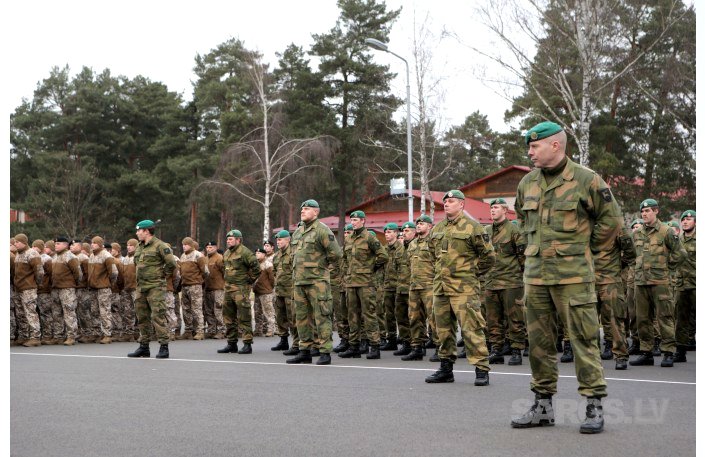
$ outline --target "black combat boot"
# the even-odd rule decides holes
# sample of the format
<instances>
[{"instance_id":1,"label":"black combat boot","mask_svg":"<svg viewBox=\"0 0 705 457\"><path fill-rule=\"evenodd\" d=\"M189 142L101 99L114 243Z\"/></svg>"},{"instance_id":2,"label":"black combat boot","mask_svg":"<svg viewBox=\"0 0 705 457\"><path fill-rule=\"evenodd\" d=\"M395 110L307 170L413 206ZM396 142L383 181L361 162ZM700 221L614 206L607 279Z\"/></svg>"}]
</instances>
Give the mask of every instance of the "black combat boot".
<instances>
[{"instance_id":1,"label":"black combat boot","mask_svg":"<svg viewBox=\"0 0 705 457\"><path fill-rule=\"evenodd\" d=\"M312 357L318 357L321 355L320 350L319 348L312 348L310 351Z\"/></svg>"},{"instance_id":2,"label":"black combat boot","mask_svg":"<svg viewBox=\"0 0 705 457\"><path fill-rule=\"evenodd\" d=\"M562 337L559 336L559 338L556 342L556 351L560 353L561 352L563 352L563 342Z\"/></svg>"},{"instance_id":3,"label":"black combat boot","mask_svg":"<svg viewBox=\"0 0 705 457\"><path fill-rule=\"evenodd\" d=\"M628 355L638 355L640 352L640 344L638 339L634 338L632 340L632 344L629 346L628 351Z\"/></svg>"},{"instance_id":4,"label":"black combat boot","mask_svg":"<svg viewBox=\"0 0 705 457\"><path fill-rule=\"evenodd\" d=\"M298 354L293 358L285 360L287 364L308 364L312 363L312 357L309 350L300 350Z\"/></svg>"},{"instance_id":5,"label":"black combat boot","mask_svg":"<svg viewBox=\"0 0 705 457\"><path fill-rule=\"evenodd\" d=\"M407 355L412 351L411 347L410 342L406 341L404 341L401 348L393 352L394 357L395 356L403 356Z\"/></svg>"},{"instance_id":6,"label":"black combat boot","mask_svg":"<svg viewBox=\"0 0 705 457\"><path fill-rule=\"evenodd\" d=\"M283 355L288 356L295 355L299 354L300 350L299 347L291 347L291 348L287 350L282 352Z\"/></svg>"},{"instance_id":7,"label":"black combat boot","mask_svg":"<svg viewBox=\"0 0 705 457\"><path fill-rule=\"evenodd\" d=\"M641 352L639 356L634 360L630 360L628 365L637 366L653 366L654 362L653 353L651 352Z\"/></svg>"},{"instance_id":8,"label":"black combat boot","mask_svg":"<svg viewBox=\"0 0 705 457\"><path fill-rule=\"evenodd\" d=\"M251 343L244 342L243 345L243 347L236 353L241 354L252 354L252 348Z\"/></svg>"},{"instance_id":9,"label":"black combat boot","mask_svg":"<svg viewBox=\"0 0 705 457\"><path fill-rule=\"evenodd\" d=\"M585 421L580 425L580 433L587 434L593 434L602 432L604 427L603 410L600 398L594 397L588 397L587 402Z\"/></svg>"},{"instance_id":10,"label":"black combat boot","mask_svg":"<svg viewBox=\"0 0 705 457\"><path fill-rule=\"evenodd\" d=\"M476 366L475 371L476 377L474 383L475 386L485 386L489 385L489 372L487 371L482 370Z\"/></svg>"},{"instance_id":11,"label":"black combat boot","mask_svg":"<svg viewBox=\"0 0 705 457\"><path fill-rule=\"evenodd\" d=\"M362 354L367 354L367 353L369 350L369 340L365 339L361 339L359 348L359 352Z\"/></svg>"},{"instance_id":12,"label":"black combat boot","mask_svg":"<svg viewBox=\"0 0 705 457\"><path fill-rule=\"evenodd\" d=\"M461 335L461 337L457 340L457 347L464 347L464 340Z\"/></svg>"},{"instance_id":13,"label":"black combat boot","mask_svg":"<svg viewBox=\"0 0 705 457\"><path fill-rule=\"evenodd\" d=\"M502 348L497 345L492 346L492 350L489 354L489 363L492 364L504 364L504 358L502 354Z\"/></svg>"},{"instance_id":14,"label":"black combat boot","mask_svg":"<svg viewBox=\"0 0 705 457\"><path fill-rule=\"evenodd\" d=\"M380 346L378 345L371 345L370 348L369 352L366 356L366 358L371 360L374 359L380 359Z\"/></svg>"},{"instance_id":15,"label":"black combat boot","mask_svg":"<svg viewBox=\"0 0 705 457\"><path fill-rule=\"evenodd\" d=\"M440 362L440 358L438 354L438 350L437 347L434 353L429 359L430 362Z\"/></svg>"},{"instance_id":16,"label":"black combat boot","mask_svg":"<svg viewBox=\"0 0 705 457\"><path fill-rule=\"evenodd\" d=\"M406 355L401 357L401 360L404 361L423 360L423 350L421 346L415 346L417 347L413 347L411 352L410 353Z\"/></svg>"},{"instance_id":17,"label":"black combat boot","mask_svg":"<svg viewBox=\"0 0 705 457\"><path fill-rule=\"evenodd\" d=\"M691 351L696 351L696 339L694 338L690 338L686 347L686 350Z\"/></svg>"},{"instance_id":18,"label":"black combat boot","mask_svg":"<svg viewBox=\"0 0 705 457\"><path fill-rule=\"evenodd\" d=\"M321 353L320 357L316 363L316 365L330 365L331 363L331 358L329 353Z\"/></svg>"},{"instance_id":19,"label":"black combat boot","mask_svg":"<svg viewBox=\"0 0 705 457\"><path fill-rule=\"evenodd\" d=\"M663 367L673 367L674 361L673 353L668 351L663 351L663 357L660 366Z\"/></svg>"},{"instance_id":20,"label":"black combat boot","mask_svg":"<svg viewBox=\"0 0 705 457\"><path fill-rule=\"evenodd\" d=\"M289 348L288 337L284 336L280 336L280 341L278 344L271 348L272 351L279 351L288 350Z\"/></svg>"},{"instance_id":21,"label":"black combat boot","mask_svg":"<svg viewBox=\"0 0 705 457\"><path fill-rule=\"evenodd\" d=\"M555 426L555 419L552 404L552 395L535 394L535 402L526 413L520 417L511 420L511 428L528 428L544 426Z\"/></svg>"},{"instance_id":22,"label":"black combat boot","mask_svg":"<svg viewBox=\"0 0 705 457\"><path fill-rule=\"evenodd\" d=\"M349 345L348 340L344 338L341 338L341 340L339 344L333 349L333 352L338 353L343 352L348 349Z\"/></svg>"},{"instance_id":23,"label":"black combat boot","mask_svg":"<svg viewBox=\"0 0 705 457\"><path fill-rule=\"evenodd\" d=\"M504 356L511 355L512 353L512 351L511 344L509 340L505 340L501 350L501 355Z\"/></svg>"},{"instance_id":24,"label":"black combat boot","mask_svg":"<svg viewBox=\"0 0 705 457\"><path fill-rule=\"evenodd\" d=\"M386 343L387 344L381 344L380 349L382 351L396 351L398 348L398 344L396 335L391 335L393 336L390 336Z\"/></svg>"},{"instance_id":25,"label":"black combat boot","mask_svg":"<svg viewBox=\"0 0 705 457\"><path fill-rule=\"evenodd\" d=\"M361 354L359 350L359 346L352 344L354 345L349 345L348 349L346 351L338 353L338 356L342 358L360 358Z\"/></svg>"},{"instance_id":26,"label":"black combat boot","mask_svg":"<svg viewBox=\"0 0 705 457\"><path fill-rule=\"evenodd\" d=\"M228 341L225 347L217 350L217 353L237 353L238 351L238 347L237 342L230 342Z\"/></svg>"},{"instance_id":27,"label":"black combat boot","mask_svg":"<svg viewBox=\"0 0 705 457\"><path fill-rule=\"evenodd\" d=\"M426 349L433 349L437 347L433 341L433 335L432 331L429 331L428 335L428 339L425 344L424 347Z\"/></svg>"},{"instance_id":28,"label":"black combat boot","mask_svg":"<svg viewBox=\"0 0 705 457\"><path fill-rule=\"evenodd\" d=\"M626 370L628 367L628 360L625 358L617 358L616 361L615 366L615 370Z\"/></svg>"},{"instance_id":29,"label":"black combat boot","mask_svg":"<svg viewBox=\"0 0 705 457\"><path fill-rule=\"evenodd\" d=\"M449 359L442 359L441 361L440 368L436 372L429 376L425 378L425 382L430 383L447 383L454 382L453 369L453 362Z\"/></svg>"},{"instance_id":30,"label":"black combat boot","mask_svg":"<svg viewBox=\"0 0 705 457\"><path fill-rule=\"evenodd\" d=\"M653 351L653 356L656 357L663 355L660 347L661 342L660 338L655 338L654 343Z\"/></svg>"},{"instance_id":31,"label":"black combat boot","mask_svg":"<svg viewBox=\"0 0 705 457\"><path fill-rule=\"evenodd\" d=\"M512 366L517 365L522 365L522 359L521 350L519 349L514 349L513 348L511 357L508 362L508 365Z\"/></svg>"},{"instance_id":32,"label":"black combat boot","mask_svg":"<svg viewBox=\"0 0 705 457\"><path fill-rule=\"evenodd\" d=\"M138 347L134 352L128 353L128 357L132 357L136 358L141 357L150 357L150 353L149 344L147 343L140 343L139 347Z\"/></svg>"},{"instance_id":33,"label":"black combat boot","mask_svg":"<svg viewBox=\"0 0 705 457\"><path fill-rule=\"evenodd\" d=\"M686 346L678 345L673 360L675 363L687 362L686 353L687 353Z\"/></svg>"},{"instance_id":34,"label":"black combat boot","mask_svg":"<svg viewBox=\"0 0 705 457\"><path fill-rule=\"evenodd\" d=\"M600 356L602 360L612 360L614 356L614 355L612 351L612 341L608 340L604 340L604 350L601 354Z\"/></svg>"},{"instance_id":35,"label":"black combat boot","mask_svg":"<svg viewBox=\"0 0 705 457\"><path fill-rule=\"evenodd\" d=\"M157 353L156 358L161 359L169 358L169 353L168 344L161 344L160 347L158 354Z\"/></svg>"},{"instance_id":36,"label":"black combat boot","mask_svg":"<svg viewBox=\"0 0 705 457\"><path fill-rule=\"evenodd\" d=\"M569 340L564 343L564 350L560 360L563 363L570 363L574 361L574 355L572 350L572 346Z\"/></svg>"}]
</instances>

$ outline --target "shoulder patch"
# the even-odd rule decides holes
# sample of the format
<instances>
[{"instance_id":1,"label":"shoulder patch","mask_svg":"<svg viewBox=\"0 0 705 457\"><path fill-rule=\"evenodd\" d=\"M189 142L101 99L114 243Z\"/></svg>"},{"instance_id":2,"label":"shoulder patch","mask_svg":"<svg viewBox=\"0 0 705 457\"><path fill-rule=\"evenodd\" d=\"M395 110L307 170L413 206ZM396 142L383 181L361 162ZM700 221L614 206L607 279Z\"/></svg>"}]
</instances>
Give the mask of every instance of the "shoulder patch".
<instances>
[{"instance_id":1,"label":"shoulder patch","mask_svg":"<svg viewBox=\"0 0 705 457\"><path fill-rule=\"evenodd\" d=\"M164 255L168 255L172 253L171 249L167 247L166 246L163 250Z\"/></svg>"},{"instance_id":2,"label":"shoulder patch","mask_svg":"<svg viewBox=\"0 0 705 457\"><path fill-rule=\"evenodd\" d=\"M611 192L609 188L602 188L604 189L599 189L598 191L603 199L603 200L607 202L611 202L612 200L612 196Z\"/></svg>"},{"instance_id":3,"label":"shoulder patch","mask_svg":"<svg viewBox=\"0 0 705 457\"><path fill-rule=\"evenodd\" d=\"M333 242L335 240L335 236L331 233L329 233L328 236L329 241Z\"/></svg>"},{"instance_id":4,"label":"shoulder patch","mask_svg":"<svg viewBox=\"0 0 705 457\"><path fill-rule=\"evenodd\" d=\"M487 233L483 233L482 236L483 239L485 243L489 243L490 241L489 235Z\"/></svg>"}]
</instances>

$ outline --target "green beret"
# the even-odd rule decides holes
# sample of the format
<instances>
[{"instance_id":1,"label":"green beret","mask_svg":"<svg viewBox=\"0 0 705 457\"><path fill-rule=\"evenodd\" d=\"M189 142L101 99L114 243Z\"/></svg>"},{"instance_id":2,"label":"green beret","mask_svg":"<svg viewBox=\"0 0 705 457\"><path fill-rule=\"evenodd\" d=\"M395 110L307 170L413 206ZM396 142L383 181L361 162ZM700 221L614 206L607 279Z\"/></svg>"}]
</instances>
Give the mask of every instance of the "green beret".
<instances>
[{"instance_id":1,"label":"green beret","mask_svg":"<svg viewBox=\"0 0 705 457\"><path fill-rule=\"evenodd\" d=\"M231 230L227 233L226 237L230 237L241 238L243 237L241 231L237 230L238 229L235 229Z\"/></svg>"},{"instance_id":2,"label":"green beret","mask_svg":"<svg viewBox=\"0 0 705 457\"><path fill-rule=\"evenodd\" d=\"M542 122L536 125L527 131L525 135L525 141L527 145L532 142L538 140L549 137L563 130L561 126L553 122L547 121L546 122Z\"/></svg>"},{"instance_id":3,"label":"green beret","mask_svg":"<svg viewBox=\"0 0 705 457\"><path fill-rule=\"evenodd\" d=\"M630 225L630 228L632 228L635 226L633 225L639 224L643 225L644 223L645 222L641 219L634 219Z\"/></svg>"},{"instance_id":4,"label":"green beret","mask_svg":"<svg viewBox=\"0 0 705 457\"><path fill-rule=\"evenodd\" d=\"M140 221L136 226L136 229L146 229L153 228L155 227L155 223L151 220L142 220L144 221Z\"/></svg>"},{"instance_id":5,"label":"green beret","mask_svg":"<svg viewBox=\"0 0 705 457\"><path fill-rule=\"evenodd\" d=\"M459 190L456 189L448 191L444 196L443 199L444 202L447 198L452 198L465 199L465 198L464 194Z\"/></svg>"},{"instance_id":6,"label":"green beret","mask_svg":"<svg viewBox=\"0 0 705 457\"><path fill-rule=\"evenodd\" d=\"M384 226L383 231L391 230L395 231L399 231L399 227L398 224L394 223L389 223Z\"/></svg>"},{"instance_id":7,"label":"green beret","mask_svg":"<svg viewBox=\"0 0 705 457\"><path fill-rule=\"evenodd\" d=\"M275 236L275 238L290 238L290 233L286 230L280 230Z\"/></svg>"},{"instance_id":8,"label":"green beret","mask_svg":"<svg viewBox=\"0 0 705 457\"><path fill-rule=\"evenodd\" d=\"M658 202L654 199L649 198L641 202L640 206L640 210L641 209L648 207L658 207Z\"/></svg>"},{"instance_id":9,"label":"green beret","mask_svg":"<svg viewBox=\"0 0 705 457\"><path fill-rule=\"evenodd\" d=\"M320 208L318 203L316 200L310 199L305 201L301 204L301 208L307 207L312 208Z\"/></svg>"},{"instance_id":10,"label":"green beret","mask_svg":"<svg viewBox=\"0 0 705 457\"><path fill-rule=\"evenodd\" d=\"M407 228L416 229L416 226L414 222L409 221L409 222L404 223L402 226L402 230Z\"/></svg>"},{"instance_id":11,"label":"green beret","mask_svg":"<svg viewBox=\"0 0 705 457\"><path fill-rule=\"evenodd\" d=\"M671 227L678 228L680 229L680 225L678 221L669 221L668 220L667 225Z\"/></svg>"},{"instance_id":12,"label":"green beret","mask_svg":"<svg viewBox=\"0 0 705 457\"><path fill-rule=\"evenodd\" d=\"M344 228L344 231L352 231L354 230L352 224L346 224Z\"/></svg>"},{"instance_id":13,"label":"green beret","mask_svg":"<svg viewBox=\"0 0 705 457\"><path fill-rule=\"evenodd\" d=\"M683 212L680 218L681 222L685 217L693 217L695 220L696 216L696 211L692 210L685 210L687 211Z\"/></svg>"},{"instance_id":14,"label":"green beret","mask_svg":"<svg viewBox=\"0 0 705 457\"><path fill-rule=\"evenodd\" d=\"M497 198L493 199L489 202L490 206L498 204L499 205L507 205L507 203L505 199L503 198Z\"/></svg>"},{"instance_id":15,"label":"green beret","mask_svg":"<svg viewBox=\"0 0 705 457\"><path fill-rule=\"evenodd\" d=\"M513 224L518 226L519 224L518 220L514 219L516 220L512 220L511 223L513 223Z\"/></svg>"},{"instance_id":16,"label":"green beret","mask_svg":"<svg viewBox=\"0 0 705 457\"><path fill-rule=\"evenodd\" d=\"M425 214L421 214L416 220L416 223L421 222L425 222L431 224L433 224L433 220L429 215Z\"/></svg>"},{"instance_id":17,"label":"green beret","mask_svg":"<svg viewBox=\"0 0 705 457\"><path fill-rule=\"evenodd\" d=\"M363 219L366 217L364 212L360 210L358 210L352 212L349 217L352 218L359 218Z\"/></svg>"}]
</instances>

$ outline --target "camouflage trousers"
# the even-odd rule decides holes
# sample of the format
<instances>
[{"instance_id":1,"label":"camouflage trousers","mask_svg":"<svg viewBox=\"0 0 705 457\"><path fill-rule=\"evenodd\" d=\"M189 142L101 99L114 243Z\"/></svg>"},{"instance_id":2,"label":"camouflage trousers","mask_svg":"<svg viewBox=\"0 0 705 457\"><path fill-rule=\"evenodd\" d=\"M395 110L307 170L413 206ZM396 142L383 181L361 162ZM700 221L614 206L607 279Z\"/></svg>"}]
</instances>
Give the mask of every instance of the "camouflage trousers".
<instances>
[{"instance_id":1,"label":"camouflage trousers","mask_svg":"<svg viewBox=\"0 0 705 457\"><path fill-rule=\"evenodd\" d=\"M134 335L135 331L135 322L136 318L135 313L136 290L124 290L120 292L120 297L122 313L122 326L124 334L130 336Z\"/></svg>"},{"instance_id":2,"label":"camouflage trousers","mask_svg":"<svg viewBox=\"0 0 705 457\"><path fill-rule=\"evenodd\" d=\"M180 334L180 326L177 332L177 319L175 309L175 301L177 295L173 292L167 290L165 294L166 317L167 321L167 326L169 330L170 334L176 333Z\"/></svg>"},{"instance_id":3,"label":"camouflage trousers","mask_svg":"<svg viewBox=\"0 0 705 457\"><path fill-rule=\"evenodd\" d=\"M295 307L296 325L299 338L299 347L303 350L308 350L312 348L318 348L320 352L329 354L332 350L332 300L329 281L320 281L314 284L294 286L293 300Z\"/></svg>"},{"instance_id":4,"label":"camouflage trousers","mask_svg":"<svg viewBox=\"0 0 705 457\"><path fill-rule=\"evenodd\" d=\"M136 291L135 310L140 334L139 341L142 344L148 344L154 332L160 344L168 344L170 335L168 326L167 315L167 307L165 298L168 293L165 286L157 286L147 289L138 288Z\"/></svg>"},{"instance_id":5,"label":"camouflage trousers","mask_svg":"<svg viewBox=\"0 0 705 457\"><path fill-rule=\"evenodd\" d=\"M469 363L484 371L489 371L488 350L486 345L484 329L485 321L481 313L481 303L479 295L433 295L433 313L435 317L439 344L438 354L440 359L450 359L453 363L457 358L455 333L456 325L460 325L461 333L465 346L467 358Z\"/></svg>"},{"instance_id":6,"label":"camouflage trousers","mask_svg":"<svg viewBox=\"0 0 705 457\"><path fill-rule=\"evenodd\" d=\"M57 322L55 319L53 334L55 338L61 337L62 339L70 337L74 339L78 337L78 328L76 312L77 306L76 288L64 288L62 289L52 289L52 298L57 306L62 310L61 314L62 318L57 326Z\"/></svg>"},{"instance_id":7,"label":"camouflage trousers","mask_svg":"<svg viewBox=\"0 0 705 457\"><path fill-rule=\"evenodd\" d=\"M272 336L274 333L276 323L274 305L275 296L274 292L269 294L255 294L254 306L255 328L254 334L257 336Z\"/></svg>"},{"instance_id":8,"label":"camouflage trousers","mask_svg":"<svg viewBox=\"0 0 705 457\"><path fill-rule=\"evenodd\" d=\"M398 329L398 340L403 342L410 343L411 341L409 310L409 293L395 293L394 300L394 307L395 319Z\"/></svg>"},{"instance_id":9,"label":"camouflage trousers","mask_svg":"<svg viewBox=\"0 0 705 457\"><path fill-rule=\"evenodd\" d=\"M122 300L121 302L120 292L112 292L110 297L111 305L112 336L122 336L124 330L123 325L123 313L124 315Z\"/></svg>"},{"instance_id":10,"label":"camouflage trousers","mask_svg":"<svg viewBox=\"0 0 705 457\"><path fill-rule=\"evenodd\" d=\"M336 295L334 295L334 315L336 323L336 328L339 338L349 340L349 328L346 293L345 288L341 288L340 292L337 295L338 299L335 300Z\"/></svg>"},{"instance_id":11,"label":"camouflage trousers","mask_svg":"<svg viewBox=\"0 0 705 457\"><path fill-rule=\"evenodd\" d=\"M433 312L433 290L430 288L424 289L410 290L408 308L411 346L416 347L424 345L428 339L428 330L430 329L434 343L438 346L438 331L436 325L436 321Z\"/></svg>"},{"instance_id":12,"label":"camouflage trousers","mask_svg":"<svg viewBox=\"0 0 705 457\"><path fill-rule=\"evenodd\" d=\"M37 294L37 306L39 313L40 325L42 338L46 338L47 339L52 338L54 327L54 320L55 314L54 309L55 307L50 293ZM62 319L59 313L58 318L60 322Z\"/></svg>"},{"instance_id":13,"label":"camouflage trousers","mask_svg":"<svg viewBox=\"0 0 705 457\"><path fill-rule=\"evenodd\" d=\"M597 299L594 282L573 284L544 286L525 284L526 321L529 343L529 356L532 373L531 390L539 394L555 394L557 390L558 371L555 344L557 336L556 322L558 316L562 316L566 332L571 342L575 360L575 370L578 383L578 391L581 395L589 397L603 397L607 395L606 387L598 342L599 334L599 325L596 307Z\"/></svg>"},{"instance_id":14,"label":"camouflage trousers","mask_svg":"<svg viewBox=\"0 0 705 457\"><path fill-rule=\"evenodd\" d=\"M388 338L397 337L397 321L395 311L395 302L396 292L393 290L378 290L378 303L380 304L378 314L383 316L381 323L377 320L382 338ZM407 326L407 341L408 339L408 324ZM399 328L399 332L401 333L401 328Z\"/></svg>"},{"instance_id":15,"label":"camouflage trousers","mask_svg":"<svg viewBox=\"0 0 705 457\"><path fill-rule=\"evenodd\" d=\"M184 332L191 332L195 334L204 332L203 299L203 287L200 285L190 285L182 287L181 296L181 306L183 315L184 327Z\"/></svg>"},{"instance_id":16,"label":"camouflage trousers","mask_svg":"<svg viewBox=\"0 0 705 457\"><path fill-rule=\"evenodd\" d=\"M523 350L525 346L526 334L523 299L524 291L523 287L498 290L489 290L485 289L484 293L487 325L490 343L497 348L501 348L505 341L505 337L509 339L512 348ZM505 330L505 320L506 322L506 333Z\"/></svg>"},{"instance_id":17,"label":"camouflage trousers","mask_svg":"<svg viewBox=\"0 0 705 457\"><path fill-rule=\"evenodd\" d=\"M299 341L298 330L295 324L296 320L295 306L292 298L287 296L276 296L275 305L276 322L277 330L276 335L282 337L287 337L291 334L293 342L292 347L299 347Z\"/></svg>"},{"instance_id":18,"label":"camouflage trousers","mask_svg":"<svg viewBox=\"0 0 705 457\"><path fill-rule=\"evenodd\" d=\"M604 338L606 342L611 342L612 346L612 350L616 359L622 360L628 358L628 351L625 331L627 311L623 291L621 280L615 283L596 285L597 299L597 310L601 317L601 323L603 328Z\"/></svg>"},{"instance_id":19,"label":"camouflage trousers","mask_svg":"<svg viewBox=\"0 0 705 457\"><path fill-rule=\"evenodd\" d=\"M112 293L110 288L102 288L100 289L89 289L92 301L97 302L100 319L101 332L103 336L111 336L112 332L112 314L111 309L112 301L111 303Z\"/></svg>"},{"instance_id":20,"label":"camouflage trousers","mask_svg":"<svg viewBox=\"0 0 705 457\"><path fill-rule=\"evenodd\" d=\"M173 296L174 298L173 302L174 312L174 316L175 320L173 328L174 328L177 334L180 334L183 325L182 306L181 294L178 292L173 292Z\"/></svg>"},{"instance_id":21,"label":"camouflage trousers","mask_svg":"<svg viewBox=\"0 0 705 457\"><path fill-rule=\"evenodd\" d=\"M634 296L635 290L633 285L629 286L629 284L625 289L627 290L625 295L628 318L627 316L628 321L627 324L629 332L629 336L633 338L637 338L638 332L636 313L635 299Z\"/></svg>"},{"instance_id":22,"label":"camouflage trousers","mask_svg":"<svg viewBox=\"0 0 705 457\"><path fill-rule=\"evenodd\" d=\"M81 336L91 336L95 337L100 335L100 314L97 301L93 300L92 296L89 290L85 288L76 288L77 302L77 317Z\"/></svg>"},{"instance_id":23,"label":"camouflage trousers","mask_svg":"<svg viewBox=\"0 0 705 457\"><path fill-rule=\"evenodd\" d=\"M19 323L21 315L23 317L24 315L17 311L21 308L21 303L19 299L19 294L16 293L13 285L11 285L10 294L10 340L13 341L17 338L20 333L18 331L21 324Z\"/></svg>"},{"instance_id":24,"label":"camouflage trousers","mask_svg":"<svg viewBox=\"0 0 705 457\"><path fill-rule=\"evenodd\" d=\"M250 299L251 286L227 284L224 295L225 299L223 309L223 317L226 330L226 337L228 342L235 344L240 336L245 343L252 343L253 339L252 322L252 313Z\"/></svg>"},{"instance_id":25,"label":"camouflage trousers","mask_svg":"<svg viewBox=\"0 0 705 457\"><path fill-rule=\"evenodd\" d=\"M214 336L217 332L225 333L225 329L223 319L223 312L224 290L206 290L203 309L204 313L204 320L207 326L206 331L207 335Z\"/></svg>"},{"instance_id":26,"label":"camouflage trousers","mask_svg":"<svg viewBox=\"0 0 705 457\"><path fill-rule=\"evenodd\" d=\"M687 345L690 338L694 336L695 332L696 314L696 288L691 288L678 291L676 305L676 331L675 336L677 345Z\"/></svg>"},{"instance_id":27,"label":"camouflage trousers","mask_svg":"<svg viewBox=\"0 0 705 457\"><path fill-rule=\"evenodd\" d=\"M369 340L371 346L378 346L380 343L380 336L378 318L376 312L376 291L374 287L370 286L363 287L347 287L346 296L348 313L349 333L349 342L354 345L359 345L361 339L365 339Z\"/></svg>"},{"instance_id":28,"label":"camouflage trousers","mask_svg":"<svg viewBox=\"0 0 705 457\"><path fill-rule=\"evenodd\" d=\"M21 324L18 325L21 337L28 338L39 339L41 335L41 328L39 314L37 313L38 301L37 289L29 289L18 293L20 306L20 314L22 315ZM26 334L22 332L26 328Z\"/></svg>"},{"instance_id":29,"label":"camouflage trousers","mask_svg":"<svg viewBox=\"0 0 705 457\"><path fill-rule=\"evenodd\" d=\"M638 329L638 335L640 342L640 350L646 352L652 351L654 344L654 327L658 326L661 339L661 349L665 352L675 352L675 333L674 310L670 285L665 284L661 285L637 285L635 291L636 310ZM656 318L656 326L653 322L654 317Z\"/></svg>"}]
</instances>

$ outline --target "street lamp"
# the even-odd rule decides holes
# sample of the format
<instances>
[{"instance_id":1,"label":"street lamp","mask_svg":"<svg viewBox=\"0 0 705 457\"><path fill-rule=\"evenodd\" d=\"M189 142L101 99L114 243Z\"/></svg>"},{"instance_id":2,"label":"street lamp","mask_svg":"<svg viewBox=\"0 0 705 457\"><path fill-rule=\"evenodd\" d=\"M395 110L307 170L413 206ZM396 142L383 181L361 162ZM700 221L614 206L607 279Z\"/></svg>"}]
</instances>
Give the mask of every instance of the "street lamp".
<instances>
[{"instance_id":1,"label":"street lamp","mask_svg":"<svg viewBox=\"0 0 705 457\"><path fill-rule=\"evenodd\" d=\"M368 46L391 54L402 60L406 66L406 87L407 97L406 101L407 109L407 139L408 191L408 203L409 221L413 221L413 205L412 182L412 147L411 124L410 90L410 85L409 66L407 60L395 53L389 50L388 45L374 38L368 38L364 40Z\"/></svg>"}]
</instances>

